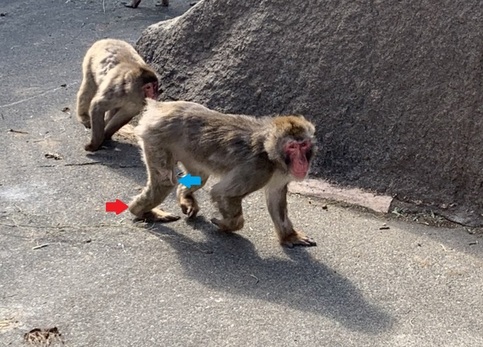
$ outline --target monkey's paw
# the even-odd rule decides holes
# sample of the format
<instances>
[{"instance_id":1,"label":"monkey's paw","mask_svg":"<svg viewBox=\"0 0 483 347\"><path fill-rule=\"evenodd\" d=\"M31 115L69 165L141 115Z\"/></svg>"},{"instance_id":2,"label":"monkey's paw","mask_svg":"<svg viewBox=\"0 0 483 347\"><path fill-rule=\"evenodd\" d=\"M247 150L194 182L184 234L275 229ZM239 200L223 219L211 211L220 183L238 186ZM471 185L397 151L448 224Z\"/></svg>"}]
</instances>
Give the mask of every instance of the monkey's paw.
<instances>
[{"instance_id":1,"label":"monkey's paw","mask_svg":"<svg viewBox=\"0 0 483 347\"><path fill-rule=\"evenodd\" d=\"M188 218L195 218L200 209L194 197L187 196L189 197L182 197L182 195L179 199L179 206L180 206L183 213L184 214L188 216Z\"/></svg>"},{"instance_id":2,"label":"monkey's paw","mask_svg":"<svg viewBox=\"0 0 483 347\"><path fill-rule=\"evenodd\" d=\"M84 146L86 147L84 147L86 151L93 152L97 151L99 149L100 145L92 144L93 143L89 143Z\"/></svg>"},{"instance_id":3,"label":"monkey's paw","mask_svg":"<svg viewBox=\"0 0 483 347\"><path fill-rule=\"evenodd\" d=\"M83 114L80 116L78 116L78 119L80 123L84 126L86 130L89 129L91 129L91 123L90 116L87 114Z\"/></svg>"},{"instance_id":4,"label":"monkey's paw","mask_svg":"<svg viewBox=\"0 0 483 347\"><path fill-rule=\"evenodd\" d=\"M315 246L317 245L315 241L301 232L294 231L293 233L286 236L281 239L281 244L289 248L292 248L296 246L301 246L308 247Z\"/></svg>"},{"instance_id":5,"label":"monkey's paw","mask_svg":"<svg viewBox=\"0 0 483 347\"><path fill-rule=\"evenodd\" d=\"M151 210L151 211L143 213L142 217L138 217L137 219L143 220L149 222L154 222L167 223L179 220L180 218L181 217L159 209L155 208Z\"/></svg>"}]
</instances>

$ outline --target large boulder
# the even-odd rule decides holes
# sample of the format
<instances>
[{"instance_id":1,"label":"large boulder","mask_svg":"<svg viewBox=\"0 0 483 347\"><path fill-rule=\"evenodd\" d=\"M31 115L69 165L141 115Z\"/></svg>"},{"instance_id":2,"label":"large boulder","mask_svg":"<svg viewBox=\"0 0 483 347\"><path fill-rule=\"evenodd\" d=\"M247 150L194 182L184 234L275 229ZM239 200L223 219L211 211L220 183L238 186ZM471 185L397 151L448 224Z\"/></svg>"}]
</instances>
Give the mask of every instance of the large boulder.
<instances>
[{"instance_id":1,"label":"large boulder","mask_svg":"<svg viewBox=\"0 0 483 347\"><path fill-rule=\"evenodd\" d=\"M483 209L483 13L480 0L457 0L438 3L418 0L392 1L339 0L335 1L202 0L183 16L147 27L137 44L138 51L160 72L163 99L195 101L220 111L258 115L297 113L305 115L316 123L320 149L312 174L341 184L356 186L396 195L398 199L430 207L463 224L481 226Z\"/></svg>"}]
</instances>

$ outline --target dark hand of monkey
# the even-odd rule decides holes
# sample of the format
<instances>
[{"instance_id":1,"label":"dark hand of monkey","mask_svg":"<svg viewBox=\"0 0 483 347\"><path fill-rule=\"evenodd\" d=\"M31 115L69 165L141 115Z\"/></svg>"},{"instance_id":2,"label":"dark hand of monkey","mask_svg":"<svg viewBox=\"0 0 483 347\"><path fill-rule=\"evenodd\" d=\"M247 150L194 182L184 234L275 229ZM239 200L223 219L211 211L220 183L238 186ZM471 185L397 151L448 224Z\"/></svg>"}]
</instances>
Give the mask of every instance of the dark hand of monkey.
<instances>
[{"instance_id":1,"label":"dark hand of monkey","mask_svg":"<svg viewBox=\"0 0 483 347\"><path fill-rule=\"evenodd\" d=\"M184 214L188 216L188 218L192 218L196 217L196 216L199 211L199 207L196 201L193 196L189 196L185 197L180 197L179 200L179 206L180 206L183 213Z\"/></svg>"},{"instance_id":2,"label":"dark hand of monkey","mask_svg":"<svg viewBox=\"0 0 483 347\"><path fill-rule=\"evenodd\" d=\"M317 245L315 241L311 238L307 236L303 233L302 232L294 231L294 233L286 237L281 240L281 244L289 248L293 248L295 246L315 246Z\"/></svg>"}]
</instances>

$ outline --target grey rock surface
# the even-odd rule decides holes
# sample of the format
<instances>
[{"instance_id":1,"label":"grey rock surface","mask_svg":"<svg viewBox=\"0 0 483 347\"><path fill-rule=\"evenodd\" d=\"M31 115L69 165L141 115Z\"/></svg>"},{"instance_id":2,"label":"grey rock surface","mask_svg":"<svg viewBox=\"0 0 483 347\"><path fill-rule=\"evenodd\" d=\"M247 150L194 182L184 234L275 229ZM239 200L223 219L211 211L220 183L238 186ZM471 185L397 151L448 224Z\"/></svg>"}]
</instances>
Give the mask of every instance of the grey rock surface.
<instances>
[{"instance_id":1,"label":"grey rock surface","mask_svg":"<svg viewBox=\"0 0 483 347\"><path fill-rule=\"evenodd\" d=\"M223 111L256 115L298 113L308 116L318 125L317 135L321 146L313 174L339 183L357 186L394 195L400 200L426 206L463 224L481 225L483 221L483 150L483 88L483 14L481 0L461 0L439 3L413 0L393 2L356 0L324 1L203 0L181 17L149 27L138 42L139 51L160 71L165 99L192 100Z\"/></svg>"}]
</instances>

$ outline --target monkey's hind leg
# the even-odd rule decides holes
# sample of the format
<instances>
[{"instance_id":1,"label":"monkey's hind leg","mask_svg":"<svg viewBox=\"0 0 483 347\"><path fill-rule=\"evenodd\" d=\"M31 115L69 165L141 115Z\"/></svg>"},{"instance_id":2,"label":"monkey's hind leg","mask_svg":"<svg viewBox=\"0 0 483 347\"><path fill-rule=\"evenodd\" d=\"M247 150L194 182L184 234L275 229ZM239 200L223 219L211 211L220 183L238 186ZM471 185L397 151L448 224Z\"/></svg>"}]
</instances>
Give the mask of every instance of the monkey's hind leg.
<instances>
[{"instance_id":1,"label":"monkey's hind leg","mask_svg":"<svg viewBox=\"0 0 483 347\"><path fill-rule=\"evenodd\" d=\"M182 172L185 174L189 173L194 176L201 176L201 185L197 186L192 186L188 188L180 184L178 185L177 190L177 196L178 204L181 208L182 212L190 218L195 218L200 209L194 194L197 190L201 189L206 183L209 177L210 176L200 171L183 164Z\"/></svg>"},{"instance_id":2,"label":"monkey's hind leg","mask_svg":"<svg viewBox=\"0 0 483 347\"><path fill-rule=\"evenodd\" d=\"M140 141L147 170L148 180L147 185L139 195L135 197L133 201L129 204L129 211L137 217L137 218L151 222L162 222L166 223L178 220L180 217L164 211L155 207L162 203L173 189L175 185L174 168L174 161L171 154L159 148L152 148L144 145L143 141Z\"/></svg>"},{"instance_id":3,"label":"monkey's hind leg","mask_svg":"<svg viewBox=\"0 0 483 347\"><path fill-rule=\"evenodd\" d=\"M105 115L105 124L108 124L111 119L113 118L120 109L121 108L116 108L109 110Z\"/></svg>"},{"instance_id":4,"label":"monkey's hind leg","mask_svg":"<svg viewBox=\"0 0 483 347\"><path fill-rule=\"evenodd\" d=\"M97 86L92 77L85 72L83 78L81 85L77 94L77 118L80 123L84 125L86 129L91 129L91 122L89 112L91 102L97 91Z\"/></svg>"}]
</instances>

